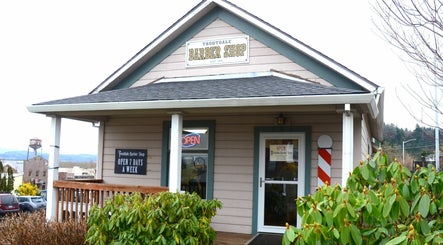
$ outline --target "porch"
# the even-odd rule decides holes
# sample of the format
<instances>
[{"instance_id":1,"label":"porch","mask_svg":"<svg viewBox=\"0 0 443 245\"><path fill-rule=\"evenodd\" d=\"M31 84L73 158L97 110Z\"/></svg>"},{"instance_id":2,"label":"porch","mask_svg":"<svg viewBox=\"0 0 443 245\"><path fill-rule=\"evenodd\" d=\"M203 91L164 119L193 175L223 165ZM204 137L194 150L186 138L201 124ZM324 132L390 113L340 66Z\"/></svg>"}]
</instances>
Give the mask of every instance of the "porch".
<instances>
[{"instance_id":1,"label":"porch","mask_svg":"<svg viewBox=\"0 0 443 245\"><path fill-rule=\"evenodd\" d=\"M55 220L61 222L74 219L80 221L85 221L88 217L89 210L95 203L102 208L106 199L107 199L118 193L125 194L129 194L137 192L144 194L150 194L164 191L168 191L168 187L148 186L132 186L122 185L104 184L102 180L78 180L74 181L58 180L53 182L53 185L56 190L55 195L55 200L57 200L55 207ZM253 235L249 234L234 233L228 232L217 232L217 238L214 244L217 245L243 245L252 239Z\"/></svg>"},{"instance_id":2,"label":"porch","mask_svg":"<svg viewBox=\"0 0 443 245\"><path fill-rule=\"evenodd\" d=\"M78 221L87 220L90 208L95 204L102 208L106 200L118 193L123 194L139 193L144 194L151 194L165 191L169 191L167 187L155 186L130 186L126 185L104 184L102 180L78 180L74 181L58 180L53 182L53 187L56 189L55 194L55 214L54 221L80 220Z\"/></svg>"},{"instance_id":3,"label":"porch","mask_svg":"<svg viewBox=\"0 0 443 245\"><path fill-rule=\"evenodd\" d=\"M226 232L217 232L217 237L215 242L214 245L245 245L246 243L252 239L253 235L249 234L245 234Z\"/></svg>"}]
</instances>

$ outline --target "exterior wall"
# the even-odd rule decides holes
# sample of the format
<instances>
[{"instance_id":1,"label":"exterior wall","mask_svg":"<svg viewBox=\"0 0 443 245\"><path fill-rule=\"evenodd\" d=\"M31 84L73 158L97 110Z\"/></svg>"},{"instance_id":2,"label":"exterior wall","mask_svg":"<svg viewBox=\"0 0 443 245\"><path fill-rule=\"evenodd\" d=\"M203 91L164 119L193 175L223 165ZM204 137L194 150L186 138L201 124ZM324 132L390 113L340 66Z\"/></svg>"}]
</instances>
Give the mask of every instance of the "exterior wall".
<instances>
[{"instance_id":1,"label":"exterior wall","mask_svg":"<svg viewBox=\"0 0 443 245\"><path fill-rule=\"evenodd\" d=\"M139 86L147 84L163 77L167 77L171 78L176 77L197 76L219 74L228 74L252 72L267 72L272 69L291 74L326 85L330 84L282 55L267 47L250 36L250 62L247 64L221 65L187 68L185 66L185 44L184 44L139 80L132 86ZM244 35L242 32L221 20L216 20L189 41L229 37Z\"/></svg>"},{"instance_id":2,"label":"exterior wall","mask_svg":"<svg viewBox=\"0 0 443 245\"><path fill-rule=\"evenodd\" d=\"M365 146L362 145L363 131L364 126L361 124L363 124L363 120L362 119L358 113L354 113L354 136L353 141L354 139L354 145L353 150L354 148L353 157L353 166L354 168L358 166L360 161L367 150L364 151L360 150Z\"/></svg>"},{"instance_id":3,"label":"exterior wall","mask_svg":"<svg viewBox=\"0 0 443 245\"><path fill-rule=\"evenodd\" d=\"M48 161L42 157L40 156L36 156L28 160L25 160L23 166L23 183L33 182L39 186L39 188L46 189L47 178L47 168Z\"/></svg>"},{"instance_id":4,"label":"exterior wall","mask_svg":"<svg viewBox=\"0 0 443 245\"><path fill-rule=\"evenodd\" d=\"M203 117L198 117L190 115L185 115L184 120L216 120L215 133L214 182L214 198L223 202L223 207L213 220L213 226L216 230L251 234L252 230L253 182L254 144L254 127L259 126L273 126L276 113L270 113L262 114L258 113L246 115L242 114L216 115L210 115ZM105 183L135 185L160 185L161 169L162 122L170 119L169 115L154 117L140 117L111 118L105 123L104 132L103 178ZM317 138L324 133L330 135L334 141L332 156L333 160L332 183L340 183L341 167L339 166L341 161L341 115L333 112L329 114L284 114L287 118L287 126L312 126L311 159L311 192L314 192L317 185ZM147 175L143 176L119 174L114 174L115 148L148 149Z\"/></svg>"},{"instance_id":5,"label":"exterior wall","mask_svg":"<svg viewBox=\"0 0 443 245\"><path fill-rule=\"evenodd\" d=\"M105 122L104 130L102 179L105 183L112 184L140 185L149 186L160 186L161 157L162 147L162 122L169 119L166 115L163 117L135 117L113 118ZM148 149L147 168L147 175L114 174L115 154L115 149Z\"/></svg>"},{"instance_id":6,"label":"exterior wall","mask_svg":"<svg viewBox=\"0 0 443 245\"><path fill-rule=\"evenodd\" d=\"M329 135L332 139L333 142L331 154L331 185L341 184L341 174L342 168L341 164L342 160L342 115L339 113L332 114L327 114L312 116L305 118L307 124L309 125L309 121L314 122L312 125L312 141L311 146L312 152L311 157L312 161L311 170L311 185L310 189L312 194L315 192L318 185L318 147L317 142L318 138L322 135Z\"/></svg>"},{"instance_id":7,"label":"exterior wall","mask_svg":"<svg viewBox=\"0 0 443 245\"><path fill-rule=\"evenodd\" d=\"M370 131L368 121L366 116L363 116L361 121L362 125L362 127L361 132L362 130L361 136L362 134L361 141L361 160L365 160L368 156L372 154L372 147Z\"/></svg>"}]
</instances>

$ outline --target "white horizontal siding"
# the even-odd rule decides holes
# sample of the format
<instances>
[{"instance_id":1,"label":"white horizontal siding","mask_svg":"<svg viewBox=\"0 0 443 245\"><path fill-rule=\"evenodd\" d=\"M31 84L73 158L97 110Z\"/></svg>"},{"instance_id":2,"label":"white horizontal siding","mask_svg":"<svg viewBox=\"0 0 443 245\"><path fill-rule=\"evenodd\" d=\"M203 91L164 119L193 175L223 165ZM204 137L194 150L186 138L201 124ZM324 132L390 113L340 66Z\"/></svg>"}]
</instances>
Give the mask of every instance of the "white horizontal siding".
<instances>
[{"instance_id":1,"label":"white horizontal siding","mask_svg":"<svg viewBox=\"0 0 443 245\"><path fill-rule=\"evenodd\" d=\"M162 143L162 121L169 117L159 118L129 117L124 118L112 118L105 122L103 152L103 162L102 175L105 183L112 184L140 185L145 186L160 186L160 180ZM147 149L148 153L147 160L147 175L114 174L115 156L115 149Z\"/></svg>"},{"instance_id":2,"label":"white horizontal siding","mask_svg":"<svg viewBox=\"0 0 443 245\"><path fill-rule=\"evenodd\" d=\"M254 127L259 126L274 126L274 118L277 113L257 113L253 114L240 113L227 115L211 115L195 117L191 114L184 114L184 120L216 120L216 125L214 167L214 197L223 203L223 208L218 211L217 215L213 220L213 226L216 230L232 232L251 233L252 229L253 184L254 150ZM168 115L158 117L137 117L111 118L105 122L103 152L103 178L106 183L136 185L159 185L161 173L163 122L170 119ZM294 126L308 126L312 127L311 158L311 180L310 193L314 192L317 186L317 140L320 135L326 134L332 137L334 143L332 148L332 184L341 183L341 155L342 139L341 113L317 114L299 112L301 113L285 113L287 120L287 125ZM148 149L147 176L114 174L115 148Z\"/></svg>"},{"instance_id":3,"label":"white horizontal siding","mask_svg":"<svg viewBox=\"0 0 443 245\"><path fill-rule=\"evenodd\" d=\"M278 53L251 37L250 38L250 60L248 64L219 65L187 68L185 66L185 44L184 44L147 73L132 86L139 86L144 85L163 77L182 77L208 75L254 72L264 72L274 70L296 75L317 82L327 85L331 85L330 84L304 68ZM218 19L209 25L193 37L190 41L239 36L245 34L232 26Z\"/></svg>"},{"instance_id":4,"label":"white horizontal siding","mask_svg":"<svg viewBox=\"0 0 443 245\"><path fill-rule=\"evenodd\" d=\"M311 180L310 193L314 193L318 185L318 147L317 142L318 138L322 135L327 135L331 137L333 142L331 154L331 185L341 184L341 173L342 165L341 167L342 157L342 115L338 113L334 113L326 114L324 113L320 115L315 115L308 118L303 117L299 121L311 120L315 122L312 126L312 140L311 147L312 151L311 158Z\"/></svg>"}]
</instances>

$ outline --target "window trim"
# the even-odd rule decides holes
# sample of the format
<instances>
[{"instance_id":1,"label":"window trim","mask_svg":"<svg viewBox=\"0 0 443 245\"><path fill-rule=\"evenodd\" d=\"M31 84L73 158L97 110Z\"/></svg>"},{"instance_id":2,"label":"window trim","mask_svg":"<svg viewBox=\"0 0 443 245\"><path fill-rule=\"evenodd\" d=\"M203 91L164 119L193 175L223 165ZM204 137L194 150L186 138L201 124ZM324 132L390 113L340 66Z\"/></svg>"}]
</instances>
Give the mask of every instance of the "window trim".
<instances>
[{"instance_id":1,"label":"window trim","mask_svg":"<svg viewBox=\"0 0 443 245\"><path fill-rule=\"evenodd\" d=\"M196 121L188 120L190 121L184 120L183 123L183 128L190 127L207 127L209 131L208 146L208 158L207 181L207 188L206 199L210 200L213 199L214 179L214 163L215 141L215 120L200 120ZM169 163L168 165L169 153L169 143L170 133L171 121L163 121L162 143L162 147L161 170L160 185L168 187Z\"/></svg>"}]
</instances>

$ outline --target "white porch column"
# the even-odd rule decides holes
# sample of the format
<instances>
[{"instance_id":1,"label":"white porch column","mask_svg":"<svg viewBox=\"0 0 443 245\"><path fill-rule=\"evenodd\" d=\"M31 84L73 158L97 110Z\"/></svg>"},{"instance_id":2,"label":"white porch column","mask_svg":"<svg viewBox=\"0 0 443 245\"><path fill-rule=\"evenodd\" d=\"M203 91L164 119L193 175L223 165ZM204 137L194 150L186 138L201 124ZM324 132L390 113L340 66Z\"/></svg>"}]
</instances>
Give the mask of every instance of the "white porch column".
<instances>
[{"instance_id":1,"label":"white porch column","mask_svg":"<svg viewBox=\"0 0 443 245\"><path fill-rule=\"evenodd\" d=\"M342 145L342 187L345 187L349 174L353 169L353 146L354 124L353 126L354 118L353 114L351 111L350 104L346 104L343 112Z\"/></svg>"},{"instance_id":2,"label":"white porch column","mask_svg":"<svg viewBox=\"0 0 443 245\"><path fill-rule=\"evenodd\" d=\"M181 173L182 151L182 139L183 121L183 117L181 113L173 113L171 116L171 126L170 143L171 141L170 148L170 155L169 178L169 192L176 192L181 190Z\"/></svg>"},{"instance_id":3,"label":"white porch column","mask_svg":"<svg viewBox=\"0 0 443 245\"><path fill-rule=\"evenodd\" d=\"M59 155L60 138L61 126L61 117L56 116L52 117L51 128L51 140L50 147L52 148L49 153L48 166L47 196L46 217L47 221L53 221L56 216L56 206L57 202L55 192L53 185L53 181L58 179Z\"/></svg>"}]
</instances>

